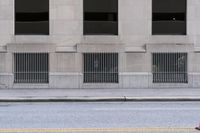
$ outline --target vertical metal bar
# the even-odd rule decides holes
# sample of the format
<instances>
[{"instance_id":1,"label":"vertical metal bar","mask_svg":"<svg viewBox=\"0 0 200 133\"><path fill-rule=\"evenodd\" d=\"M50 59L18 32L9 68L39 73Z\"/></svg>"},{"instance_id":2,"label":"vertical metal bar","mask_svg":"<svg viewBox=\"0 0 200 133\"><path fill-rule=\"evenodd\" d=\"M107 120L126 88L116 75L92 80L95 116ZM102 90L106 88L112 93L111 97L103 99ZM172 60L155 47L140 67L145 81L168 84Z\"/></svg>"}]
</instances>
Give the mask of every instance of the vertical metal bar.
<instances>
[{"instance_id":1,"label":"vertical metal bar","mask_svg":"<svg viewBox=\"0 0 200 133\"><path fill-rule=\"evenodd\" d=\"M25 78L26 68L26 54L22 54L23 59L22 57L23 65L22 73L23 77L23 79L22 77L23 82L27 83L26 76Z\"/></svg>"},{"instance_id":2,"label":"vertical metal bar","mask_svg":"<svg viewBox=\"0 0 200 133\"><path fill-rule=\"evenodd\" d=\"M109 68L108 72L109 70L109 82L113 82L114 80L115 74L113 72L114 67L113 64L114 59L113 56L114 58L114 53L111 53L109 59L111 60L108 61L109 65L108 69Z\"/></svg>"},{"instance_id":3,"label":"vertical metal bar","mask_svg":"<svg viewBox=\"0 0 200 133\"><path fill-rule=\"evenodd\" d=\"M40 83L40 75L39 71L40 67L39 62L39 53L36 53L37 56L36 61L36 75L37 73L36 83Z\"/></svg>"},{"instance_id":4,"label":"vertical metal bar","mask_svg":"<svg viewBox=\"0 0 200 133\"><path fill-rule=\"evenodd\" d=\"M185 62L184 60L185 65L185 68L184 68L186 76L185 75L186 80L185 78L186 82L188 82L188 54L186 52L185 57Z\"/></svg>"},{"instance_id":5,"label":"vertical metal bar","mask_svg":"<svg viewBox=\"0 0 200 133\"><path fill-rule=\"evenodd\" d=\"M101 65L102 63L101 68L101 74L102 72L101 76L102 75L101 79L101 83L105 82L106 75L105 68L106 67L105 64L105 53L101 53L100 56L101 54Z\"/></svg>"},{"instance_id":6,"label":"vertical metal bar","mask_svg":"<svg viewBox=\"0 0 200 133\"><path fill-rule=\"evenodd\" d=\"M115 62L115 59L116 53L114 53L112 54L112 58L113 62L112 60L111 71L112 76L113 74L112 78L113 76L112 82L116 82L115 78L116 80L116 73L114 72L115 70L115 64L114 66Z\"/></svg>"},{"instance_id":7,"label":"vertical metal bar","mask_svg":"<svg viewBox=\"0 0 200 133\"><path fill-rule=\"evenodd\" d=\"M82 56L83 62L83 83L85 83L85 56L84 52Z\"/></svg>"},{"instance_id":8,"label":"vertical metal bar","mask_svg":"<svg viewBox=\"0 0 200 133\"><path fill-rule=\"evenodd\" d=\"M179 53L175 53L175 65L176 63L175 68L176 66L175 70L175 74L176 74L175 78L175 82L180 82L180 77L181 77L179 68L180 68L179 64L180 65L179 61L180 55Z\"/></svg>"},{"instance_id":9,"label":"vertical metal bar","mask_svg":"<svg viewBox=\"0 0 200 133\"><path fill-rule=\"evenodd\" d=\"M115 71L115 64L114 66L115 62L116 58L115 60L116 56L115 58L116 54L115 52L113 55L112 53L112 61L113 59L112 63L112 67L111 72L113 76L112 82L116 82L116 79L115 81L117 74L113 71Z\"/></svg>"},{"instance_id":10,"label":"vertical metal bar","mask_svg":"<svg viewBox=\"0 0 200 133\"><path fill-rule=\"evenodd\" d=\"M164 65L165 77L165 81L163 82L167 82L168 72L167 74L168 70L167 72L168 66L167 67L168 61L168 57L167 59L168 55L169 54L164 54L165 60L164 58L165 62Z\"/></svg>"},{"instance_id":11,"label":"vertical metal bar","mask_svg":"<svg viewBox=\"0 0 200 133\"><path fill-rule=\"evenodd\" d=\"M95 60L95 56L96 55L92 54L92 60L94 63L91 64L93 65L92 69L93 68L92 74L93 72L92 77L92 81L95 82L96 78L95 79L96 72L95 74L96 71L95 64L96 66L95 62L94 62Z\"/></svg>"},{"instance_id":12,"label":"vertical metal bar","mask_svg":"<svg viewBox=\"0 0 200 133\"><path fill-rule=\"evenodd\" d=\"M47 82L49 82L49 54L47 52Z\"/></svg>"},{"instance_id":13,"label":"vertical metal bar","mask_svg":"<svg viewBox=\"0 0 200 133\"><path fill-rule=\"evenodd\" d=\"M156 62L157 66L159 69L156 70L156 82L160 81L158 82L160 82L161 78L158 78L162 76L160 76L161 74L161 68L159 60L159 53L157 53L155 54L156 58ZM159 71L158 72L158 70L159 70Z\"/></svg>"},{"instance_id":14,"label":"vertical metal bar","mask_svg":"<svg viewBox=\"0 0 200 133\"><path fill-rule=\"evenodd\" d=\"M46 80L45 81L46 77L45 79L46 75L45 77L46 73L45 71L47 70L45 70L46 66L46 53L43 53L39 55L41 56L40 59L40 64L41 68L40 72L41 78L41 83L44 83Z\"/></svg>"},{"instance_id":15,"label":"vertical metal bar","mask_svg":"<svg viewBox=\"0 0 200 133\"><path fill-rule=\"evenodd\" d=\"M157 66L156 70L156 74L155 72L156 76L156 82L160 81L159 80L159 78L158 78L160 74L160 71L158 71L160 67L159 60L158 62L159 58L159 54L157 53L155 53L154 57L155 55L156 68Z\"/></svg>"},{"instance_id":16,"label":"vertical metal bar","mask_svg":"<svg viewBox=\"0 0 200 133\"><path fill-rule=\"evenodd\" d=\"M26 64L25 62L26 66L26 72L25 70L26 76L26 82L30 82L29 79L31 78L28 77L29 73L28 75L29 69L29 63L30 65L29 60L29 54L27 52L25 55L26 60L25 58L25 60Z\"/></svg>"},{"instance_id":17,"label":"vertical metal bar","mask_svg":"<svg viewBox=\"0 0 200 133\"><path fill-rule=\"evenodd\" d=\"M17 78L18 80L17 75L17 55L18 54L14 53L14 69L15 79L14 80L16 84L17 82Z\"/></svg>"},{"instance_id":18,"label":"vertical metal bar","mask_svg":"<svg viewBox=\"0 0 200 133\"><path fill-rule=\"evenodd\" d=\"M41 82L41 77L39 69L40 71L40 57L39 53L36 53L37 56L36 61L36 65L37 67L36 68L37 78L36 82L39 83Z\"/></svg>"},{"instance_id":19,"label":"vertical metal bar","mask_svg":"<svg viewBox=\"0 0 200 133\"><path fill-rule=\"evenodd\" d=\"M182 67L184 67L181 65L185 65L181 63L183 63L183 55L184 57L183 53L179 53L179 57L178 55L179 60L179 64L180 64L179 68L176 69L180 69L176 72L178 73L178 77L181 81L181 83L184 83L184 78L183 71ZM178 60L178 59L177 58L177 60Z\"/></svg>"},{"instance_id":20,"label":"vertical metal bar","mask_svg":"<svg viewBox=\"0 0 200 133\"><path fill-rule=\"evenodd\" d=\"M26 55L22 54L22 63L23 61L22 65L23 63L22 68L22 82L26 82L25 75L25 64L26 64L25 60L25 56Z\"/></svg>"},{"instance_id":21,"label":"vertical metal bar","mask_svg":"<svg viewBox=\"0 0 200 133\"><path fill-rule=\"evenodd\" d=\"M13 62L14 61L12 66L14 75L14 83L16 83L16 73L15 75L16 70L16 66L15 53L13 55L13 60L14 58Z\"/></svg>"},{"instance_id":22,"label":"vertical metal bar","mask_svg":"<svg viewBox=\"0 0 200 133\"><path fill-rule=\"evenodd\" d=\"M88 60L89 58L89 62L85 62L87 63L87 81L90 82L92 81L92 62L93 64L91 54L86 54L88 55L87 58ZM89 79L90 79L90 80L89 81Z\"/></svg>"},{"instance_id":23,"label":"vertical metal bar","mask_svg":"<svg viewBox=\"0 0 200 133\"><path fill-rule=\"evenodd\" d=\"M88 64L86 64L87 68L87 81L89 82L91 82L92 74L92 64L93 62L92 61L91 54L87 54L86 58L87 56L87 61L89 58L89 62L85 62ZM90 78L90 81L89 80Z\"/></svg>"},{"instance_id":24,"label":"vertical metal bar","mask_svg":"<svg viewBox=\"0 0 200 133\"><path fill-rule=\"evenodd\" d=\"M17 80L18 84L20 82L19 79L20 81L19 68L19 54L17 54Z\"/></svg>"},{"instance_id":25,"label":"vertical metal bar","mask_svg":"<svg viewBox=\"0 0 200 133\"><path fill-rule=\"evenodd\" d=\"M157 78L157 68L158 70L157 66L158 68L157 57L157 53L155 53L154 52L153 57L155 64L156 68L154 69L153 74L155 75L154 79L156 83L158 81Z\"/></svg>"},{"instance_id":26,"label":"vertical metal bar","mask_svg":"<svg viewBox=\"0 0 200 133\"><path fill-rule=\"evenodd\" d=\"M24 62L25 70L24 69L25 81L27 83L29 83L29 72L28 74L29 70L29 67L28 69L29 65L29 54L27 53L23 53L23 55L25 58L26 59L22 62Z\"/></svg>"},{"instance_id":27,"label":"vertical metal bar","mask_svg":"<svg viewBox=\"0 0 200 133\"><path fill-rule=\"evenodd\" d=\"M93 80L93 72L94 68L92 67L94 67L94 63L93 56L90 52L89 55L89 56L91 63L90 61L88 67L90 67L89 75L88 80L91 80L88 82L93 82L94 78Z\"/></svg>"},{"instance_id":28,"label":"vertical metal bar","mask_svg":"<svg viewBox=\"0 0 200 133\"><path fill-rule=\"evenodd\" d=\"M113 56L112 69L112 74L114 74L114 78L113 78L112 82L116 82L117 76L117 72L116 74L115 69L116 55L118 54L114 53Z\"/></svg>"},{"instance_id":29,"label":"vertical metal bar","mask_svg":"<svg viewBox=\"0 0 200 133\"><path fill-rule=\"evenodd\" d=\"M183 82L183 80L182 80L182 74L181 74L182 72L181 72L182 70L180 69L181 66L180 66L181 64L180 63L181 63L181 61L180 58L182 58L181 56L182 56L182 53L177 53L176 62L178 62L178 64L176 69L177 77L176 77L177 79L176 79L177 82ZM179 61L179 62L178 61Z\"/></svg>"},{"instance_id":30,"label":"vertical metal bar","mask_svg":"<svg viewBox=\"0 0 200 133\"><path fill-rule=\"evenodd\" d=\"M86 66L87 68L86 64L87 66L86 61L86 55L87 54L83 53L83 60L84 68L83 75L84 73L83 77L84 75L83 79L84 77L84 82L86 82L86 69L87 71Z\"/></svg>"},{"instance_id":31,"label":"vertical metal bar","mask_svg":"<svg viewBox=\"0 0 200 133\"><path fill-rule=\"evenodd\" d=\"M156 58L156 53L151 54L153 55L153 64L154 66L155 64L155 69L153 65L153 81L155 82L155 78L158 79L156 78L157 76L156 77L155 72L157 72L157 65L156 60L157 56ZM157 81L158 80L156 80L156 81Z\"/></svg>"},{"instance_id":32,"label":"vertical metal bar","mask_svg":"<svg viewBox=\"0 0 200 133\"><path fill-rule=\"evenodd\" d=\"M173 65L172 73L173 71L173 78L172 82L174 83L180 80L178 79L180 78L177 78L179 73L178 73L177 69L178 67L177 63L178 65L178 53L177 52L175 53L171 53L172 57Z\"/></svg>"},{"instance_id":33,"label":"vertical metal bar","mask_svg":"<svg viewBox=\"0 0 200 133\"><path fill-rule=\"evenodd\" d=\"M91 61L91 63L92 67L91 65L91 81L94 82L94 75L93 77L94 73L94 64L95 66L94 62L95 64L94 60L95 60L92 53L90 53L92 63Z\"/></svg>"},{"instance_id":34,"label":"vertical metal bar","mask_svg":"<svg viewBox=\"0 0 200 133\"><path fill-rule=\"evenodd\" d=\"M16 65L17 69L16 67L17 79L17 84L19 81L19 75L18 70L19 72L18 68L19 70L18 66L19 68L18 64L19 66L18 61L19 63L18 58L18 54L16 54Z\"/></svg>"},{"instance_id":35,"label":"vertical metal bar","mask_svg":"<svg viewBox=\"0 0 200 133\"><path fill-rule=\"evenodd\" d=\"M85 66L84 71L85 69L84 74L84 81L87 82L87 54L85 53L83 54L84 58L84 68Z\"/></svg>"},{"instance_id":36,"label":"vertical metal bar","mask_svg":"<svg viewBox=\"0 0 200 133\"><path fill-rule=\"evenodd\" d=\"M33 67L34 73L34 82L38 82L38 77L37 68L38 70L37 59L38 57L36 56L38 56L36 52L34 55L33 53L34 59L33 57L34 65L34 69Z\"/></svg>"},{"instance_id":37,"label":"vertical metal bar","mask_svg":"<svg viewBox=\"0 0 200 133\"><path fill-rule=\"evenodd\" d=\"M17 82L17 55L18 54L14 53L14 71L15 79L14 80L16 84Z\"/></svg>"},{"instance_id":38,"label":"vertical metal bar","mask_svg":"<svg viewBox=\"0 0 200 133\"><path fill-rule=\"evenodd\" d=\"M46 65L45 55L46 57L45 53L40 53L39 56L39 64L40 68L39 71L40 79L40 83L44 83L45 79L45 69L44 69Z\"/></svg>"},{"instance_id":39,"label":"vertical metal bar","mask_svg":"<svg viewBox=\"0 0 200 133\"><path fill-rule=\"evenodd\" d=\"M87 75L88 65L88 59L89 61L88 56L87 54L84 54L84 58L85 68L85 74L84 72L85 76L85 82L87 82L87 78L88 74Z\"/></svg>"}]
</instances>

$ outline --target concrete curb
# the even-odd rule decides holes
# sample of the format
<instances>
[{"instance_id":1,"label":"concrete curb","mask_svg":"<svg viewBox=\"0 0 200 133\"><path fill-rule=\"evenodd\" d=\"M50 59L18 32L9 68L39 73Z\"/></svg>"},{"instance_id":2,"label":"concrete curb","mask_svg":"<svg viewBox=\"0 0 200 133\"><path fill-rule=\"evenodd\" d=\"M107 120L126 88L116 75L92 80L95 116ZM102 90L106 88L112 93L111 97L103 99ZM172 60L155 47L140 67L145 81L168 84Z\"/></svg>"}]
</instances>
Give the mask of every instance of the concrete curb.
<instances>
[{"instance_id":1,"label":"concrete curb","mask_svg":"<svg viewBox=\"0 0 200 133\"><path fill-rule=\"evenodd\" d=\"M200 97L127 97L123 96L125 97L0 97L0 102L158 102L162 101L165 102L188 101L200 101Z\"/></svg>"}]
</instances>

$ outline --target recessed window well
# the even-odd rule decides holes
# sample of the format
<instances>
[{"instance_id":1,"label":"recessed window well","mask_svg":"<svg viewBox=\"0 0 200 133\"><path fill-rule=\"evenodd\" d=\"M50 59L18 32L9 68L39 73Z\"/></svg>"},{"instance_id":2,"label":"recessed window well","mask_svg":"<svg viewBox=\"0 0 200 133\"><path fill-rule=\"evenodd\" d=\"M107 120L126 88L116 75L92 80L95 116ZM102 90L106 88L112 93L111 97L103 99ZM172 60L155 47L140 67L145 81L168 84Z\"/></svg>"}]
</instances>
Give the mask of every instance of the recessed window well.
<instances>
[{"instance_id":1,"label":"recessed window well","mask_svg":"<svg viewBox=\"0 0 200 133\"><path fill-rule=\"evenodd\" d=\"M49 79L49 72L48 53L15 53L14 56L14 83L48 83Z\"/></svg>"},{"instance_id":2,"label":"recessed window well","mask_svg":"<svg viewBox=\"0 0 200 133\"><path fill-rule=\"evenodd\" d=\"M187 63L187 53L153 53L152 67L153 75L153 83L188 83Z\"/></svg>"},{"instance_id":3,"label":"recessed window well","mask_svg":"<svg viewBox=\"0 0 200 133\"><path fill-rule=\"evenodd\" d=\"M118 83L118 54L116 53L85 53L84 56L84 83Z\"/></svg>"}]
</instances>

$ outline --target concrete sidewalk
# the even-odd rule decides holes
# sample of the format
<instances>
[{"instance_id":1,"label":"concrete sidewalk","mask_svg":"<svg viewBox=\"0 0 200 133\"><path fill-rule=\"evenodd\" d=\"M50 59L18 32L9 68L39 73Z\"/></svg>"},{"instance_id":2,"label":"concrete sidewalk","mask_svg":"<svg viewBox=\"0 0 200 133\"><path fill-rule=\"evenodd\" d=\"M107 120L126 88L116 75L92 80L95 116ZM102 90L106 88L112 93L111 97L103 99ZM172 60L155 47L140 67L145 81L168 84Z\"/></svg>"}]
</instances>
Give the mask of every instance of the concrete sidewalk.
<instances>
[{"instance_id":1,"label":"concrete sidewalk","mask_svg":"<svg viewBox=\"0 0 200 133\"><path fill-rule=\"evenodd\" d=\"M151 88L139 89L104 89L106 88L98 89L58 89L54 88L56 89L0 89L0 102L59 102L70 101L68 102L77 101L81 102L104 101L200 101L200 88L155 88L149 89Z\"/></svg>"}]
</instances>

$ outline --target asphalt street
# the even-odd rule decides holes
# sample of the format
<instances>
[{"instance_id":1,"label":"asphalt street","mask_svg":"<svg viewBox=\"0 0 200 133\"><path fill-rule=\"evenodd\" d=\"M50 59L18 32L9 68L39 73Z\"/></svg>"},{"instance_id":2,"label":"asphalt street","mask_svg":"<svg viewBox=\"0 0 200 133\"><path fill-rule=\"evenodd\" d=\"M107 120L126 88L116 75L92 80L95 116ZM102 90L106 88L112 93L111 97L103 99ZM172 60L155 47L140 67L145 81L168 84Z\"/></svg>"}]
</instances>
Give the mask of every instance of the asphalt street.
<instances>
[{"instance_id":1,"label":"asphalt street","mask_svg":"<svg viewBox=\"0 0 200 133\"><path fill-rule=\"evenodd\" d=\"M57 102L55 103L0 103L0 132L13 132L11 133L20 132L25 132L23 133L32 132L56 132L54 133L61 132L101 132L123 132L134 132L153 133L158 132L163 133L167 132L174 133L184 133L182 132L191 133L200 132L194 129L200 122L200 102L96 102L91 102L87 103L83 102L74 102L61 103Z\"/></svg>"}]
</instances>

